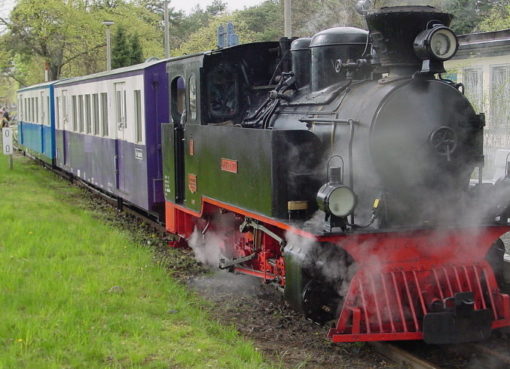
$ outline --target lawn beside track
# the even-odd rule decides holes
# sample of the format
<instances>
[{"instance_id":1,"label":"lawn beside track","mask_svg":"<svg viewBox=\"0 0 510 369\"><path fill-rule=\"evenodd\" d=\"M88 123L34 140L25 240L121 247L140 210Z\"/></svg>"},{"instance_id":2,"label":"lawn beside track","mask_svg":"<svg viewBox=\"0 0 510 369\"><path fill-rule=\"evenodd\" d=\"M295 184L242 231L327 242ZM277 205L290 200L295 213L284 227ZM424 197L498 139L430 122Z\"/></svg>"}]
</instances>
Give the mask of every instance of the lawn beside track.
<instances>
[{"instance_id":1,"label":"lawn beside track","mask_svg":"<svg viewBox=\"0 0 510 369\"><path fill-rule=\"evenodd\" d=\"M208 317L200 300L170 278L163 268L151 262L151 250L135 245L126 233L108 226L84 206L80 206L80 190L23 157L15 157L13 171L8 170L8 158L2 155L0 159L0 369L43 368L262 368L269 367L251 344L239 337L235 329L221 326Z\"/></svg>"}]
</instances>

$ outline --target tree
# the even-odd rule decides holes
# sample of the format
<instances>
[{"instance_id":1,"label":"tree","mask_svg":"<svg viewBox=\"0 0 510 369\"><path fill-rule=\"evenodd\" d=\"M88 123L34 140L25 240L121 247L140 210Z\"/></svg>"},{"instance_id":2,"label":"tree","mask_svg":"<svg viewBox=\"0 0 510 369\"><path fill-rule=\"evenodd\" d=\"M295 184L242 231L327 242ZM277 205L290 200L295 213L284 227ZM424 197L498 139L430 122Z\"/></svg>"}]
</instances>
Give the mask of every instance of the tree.
<instances>
[{"instance_id":1,"label":"tree","mask_svg":"<svg viewBox=\"0 0 510 369\"><path fill-rule=\"evenodd\" d=\"M227 8L227 3L221 0L214 0L211 4L206 7L206 12L212 16L216 16L225 13L225 12Z\"/></svg>"},{"instance_id":2,"label":"tree","mask_svg":"<svg viewBox=\"0 0 510 369\"><path fill-rule=\"evenodd\" d=\"M137 33L133 33L135 34L132 34L129 40L130 48L130 65L142 63L144 60L143 54L143 50L140 41L140 39Z\"/></svg>"},{"instance_id":3,"label":"tree","mask_svg":"<svg viewBox=\"0 0 510 369\"><path fill-rule=\"evenodd\" d=\"M126 30L133 29L144 38L137 39L147 56L163 56L162 37L161 32L156 25L159 18L137 2L125 0L44 0L19 0L10 15L9 20L0 18L0 22L7 27L7 34L0 39L3 49L9 50L9 64L13 66L14 70L30 68L37 69L21 78L28 83L39 83L44 79L43 66L49 64L50 79L57 79L63 76L67 77L93 73L104 70L106 57L105 50L105 30L101 20L110 19L115 22L115 27L123 26ZM22 77L20 73L12 73L12 77ZM138 56L135 60L143 60L144 56ZM25 76L31 76L26 81ZM32 77L37 79L32 81Z\"/></svg>"},{"instance_id":4,"label":"tree","mask_svg":"<svg viewBox=\"0 0 510 369\"><path fill-rule=\"evenodd\" d=\"M128 37L125 30L124 26L121 25L117 27L112 40L112 57L111 64L113 69L122 67L130 65L131 61L131 51L130 47L128 43Z\"/></svg>"},{"instance_id":5,"label":"tree","mask_svg":"<svg viewBox=\"0 0 510 369\"><path fill-rule=\"evenodd\" d=\"M504 12L505 6L509 4L508 0L451 0L445 2L443 9L455 15L450 27L458 34L466 34L480 29L482 23L487 24L487 18L499 19Z\"/></svg>"},{"instance_id":6,"label":"tree","mask_svg":"<svg viewBox=\"0 0 510 369\"><path fill-rule=\"evenodd\" d=\"M505 0L505 3L499 5L492 8L487 15L479 25L478 28L481 31L494 31L499 30L506 29L510 28L510 2Z\"/></svg>"}]
</instances>

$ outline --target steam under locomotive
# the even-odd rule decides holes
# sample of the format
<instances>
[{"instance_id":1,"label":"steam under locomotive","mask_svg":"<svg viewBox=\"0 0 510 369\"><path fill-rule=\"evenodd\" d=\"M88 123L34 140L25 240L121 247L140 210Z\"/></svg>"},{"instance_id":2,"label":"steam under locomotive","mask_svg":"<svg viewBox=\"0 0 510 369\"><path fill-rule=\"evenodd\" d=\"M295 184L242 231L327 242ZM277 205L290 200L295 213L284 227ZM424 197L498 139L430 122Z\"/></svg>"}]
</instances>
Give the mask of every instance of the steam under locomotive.
<instances>
[{"instance_id":1,"label":"steam under locomotive","mask_svg":"<svg viewBox=\"0 0 510 369\"><path fill-rule=\"evenodd\" d=\"M317 321L337 320L329 335L334 342L421 339L432 344L487 339L492 329L510 325L510 303L508 295L500 292L497 279L501 278L502 248L498 238L510 229L502 200L507 193L504 181L495 186L482 185L484 115L476 113L463 94L462 86L441 78L444 61L453 57L458 47L457 38L448 27L453 16L431 7L387 7L365 14L369 31L348 27L332 28L309 38L243 45L175 59L168 63L172 123L162 125L166 229L182 237L173 244L182 244L195 233L205 240L213 232L220 241L220 268L256 276L283 289L288 303ZM473 174L478 173L479 185L469 187Z\"/></svg>"}]
</instances>

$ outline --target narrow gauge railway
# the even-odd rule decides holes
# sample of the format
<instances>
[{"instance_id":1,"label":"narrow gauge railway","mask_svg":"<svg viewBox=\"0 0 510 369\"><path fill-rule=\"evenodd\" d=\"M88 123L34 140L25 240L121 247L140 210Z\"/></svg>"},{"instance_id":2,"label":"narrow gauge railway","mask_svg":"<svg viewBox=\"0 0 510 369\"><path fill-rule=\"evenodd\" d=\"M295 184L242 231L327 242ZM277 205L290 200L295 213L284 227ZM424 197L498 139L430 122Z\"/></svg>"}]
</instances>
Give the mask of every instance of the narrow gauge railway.
<instances>
[{"instance_id":1,"label":"narrow gauge railway","mask_svg":"<svg viewBox=\"0 0 510 369\"><path fill-rule=\"evenodd\" d=\"M17 92L20 109L20 145L26 150L118 199L141 209L165 222L166 230L180 238L171 245L185 245L194 232L215 236L221 253L220 268L255 276L282 289L288 303L314 321L336 321L328 336L334 342L402 340L423 340L428 343L452 343L487 339L493 330L510 325L510 297L500 289L504 256L499 237L510 230L509 178L492 185L482 184L484 114L476 114L459 85L441 78L443 62L454 56L458 46L456 35L448 27L452 16L431 7L390 7L363 11L369 31L348 27L332 28L308 38L248 44L29 87ZM478 185L469 187L473 173L478 173Z\"/></svg>"}]
</instances>

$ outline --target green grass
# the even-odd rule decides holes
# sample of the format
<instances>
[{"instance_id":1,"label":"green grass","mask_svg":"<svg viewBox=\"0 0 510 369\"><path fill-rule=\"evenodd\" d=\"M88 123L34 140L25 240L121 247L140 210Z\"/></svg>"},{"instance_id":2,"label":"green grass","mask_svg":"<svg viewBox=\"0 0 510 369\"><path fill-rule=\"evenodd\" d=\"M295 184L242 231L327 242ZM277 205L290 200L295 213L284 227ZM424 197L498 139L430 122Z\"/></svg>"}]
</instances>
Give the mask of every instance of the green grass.
<instances>
[{"instance_id":1,"label":"green grass","mask_svg":"<svg viewBox=\"0 0 510 369\"><path fill-rule=\"evenodd\" d=\"M223 327L208 317L202 302L170 278L163 268L153 263L151 251L133 243L127 233L109 226L81 203L80 190L22 157L15 158L13 171L8 170L8 159L2 155L0 159L0 369L38 368L267 368L261 355L231 327Z\"/></svg>"}]
</instances>

